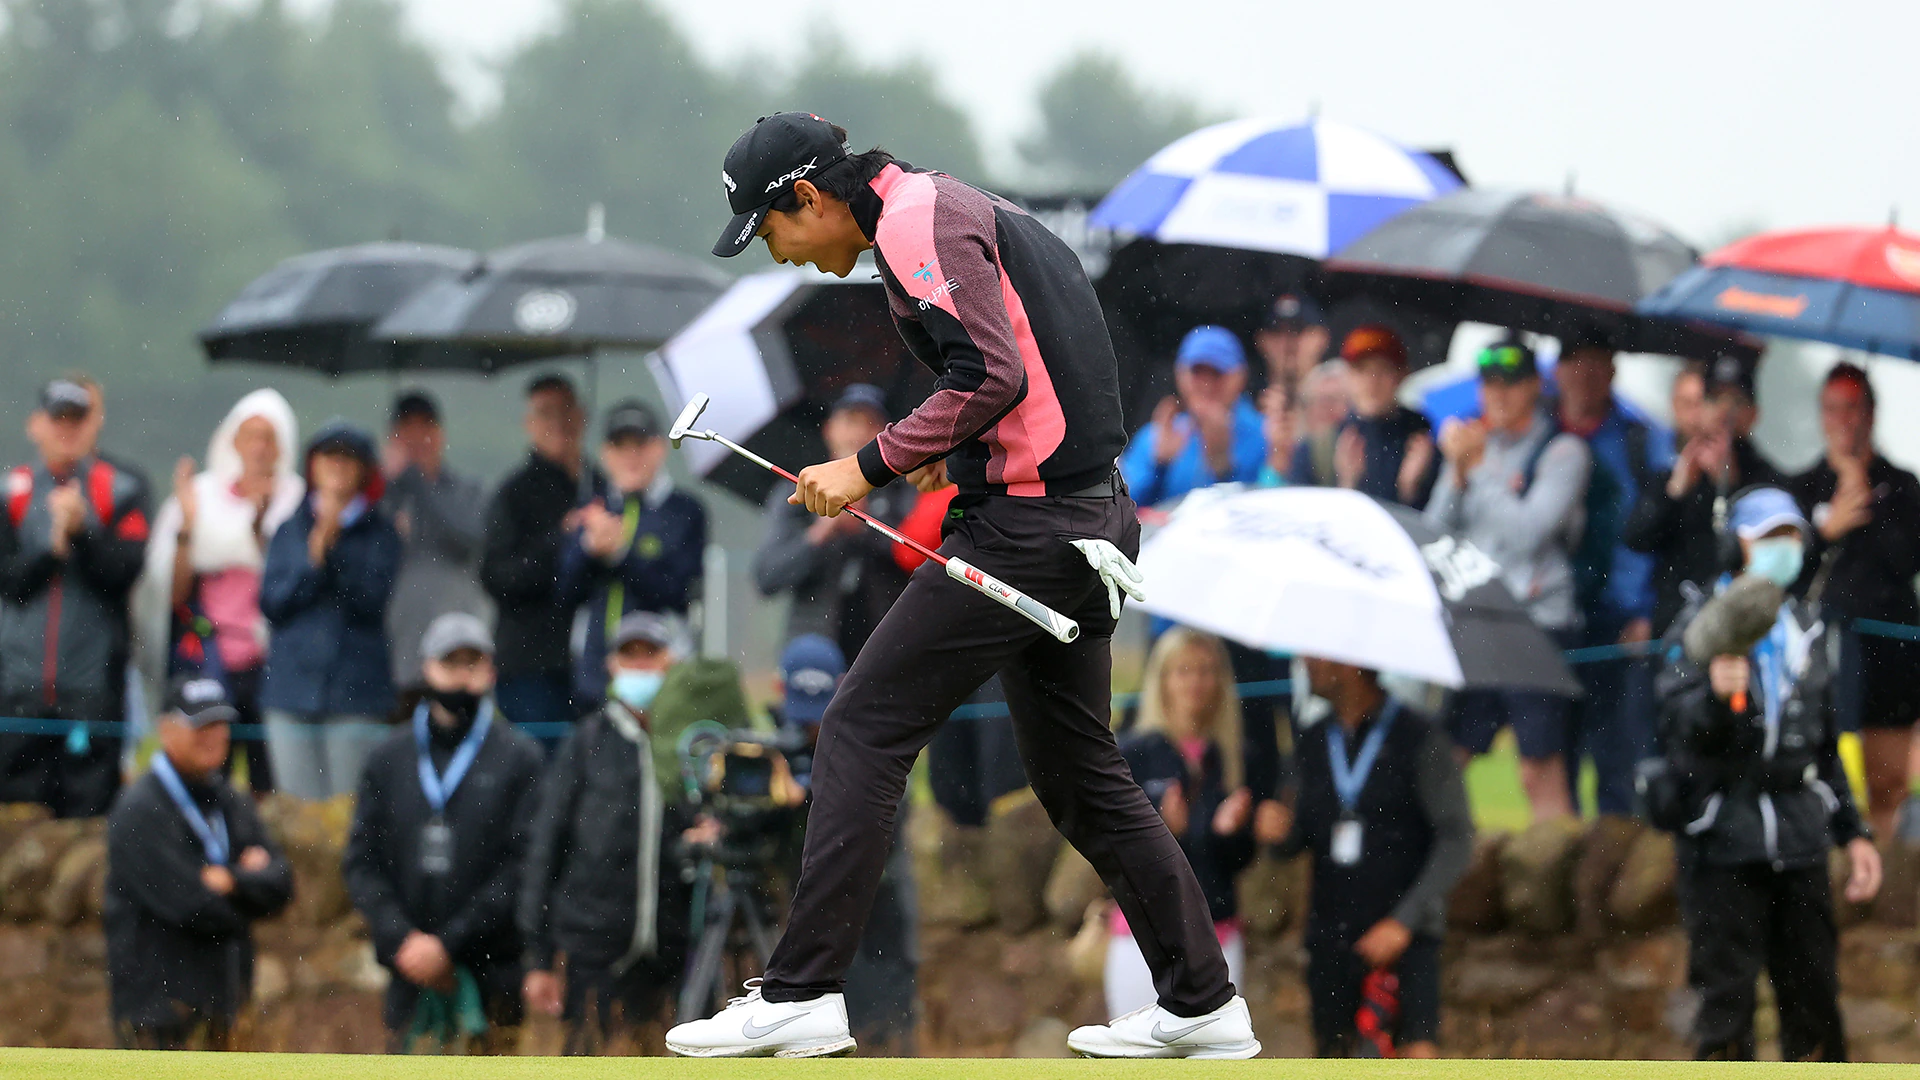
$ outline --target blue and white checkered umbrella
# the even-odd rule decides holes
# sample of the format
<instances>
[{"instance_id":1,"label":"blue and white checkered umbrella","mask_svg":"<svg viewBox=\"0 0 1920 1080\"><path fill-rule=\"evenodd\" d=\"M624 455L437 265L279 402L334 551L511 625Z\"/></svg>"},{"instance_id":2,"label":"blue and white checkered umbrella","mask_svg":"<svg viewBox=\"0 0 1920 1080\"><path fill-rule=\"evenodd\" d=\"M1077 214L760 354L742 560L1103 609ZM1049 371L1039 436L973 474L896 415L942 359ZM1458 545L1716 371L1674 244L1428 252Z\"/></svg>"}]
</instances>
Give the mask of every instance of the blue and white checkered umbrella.
<instances>
[{"instance_id":1,"label":"blue and white checkered umbrella","mask_svg":"<svg viewBox=\"0 0 1920 1080\"><path fill-rule=\"evenodd\" d=\"M1090 223L1168 243L1190 243L1279 253L1322 259L1405 209L1463 186L1456 176L1428 154L1405 148L1369 131L1324 119L1293 125L1270 119L1245 119L1203 128L1165 147L1117 186L1094 211Z\"/></svg>"}]
</instances>

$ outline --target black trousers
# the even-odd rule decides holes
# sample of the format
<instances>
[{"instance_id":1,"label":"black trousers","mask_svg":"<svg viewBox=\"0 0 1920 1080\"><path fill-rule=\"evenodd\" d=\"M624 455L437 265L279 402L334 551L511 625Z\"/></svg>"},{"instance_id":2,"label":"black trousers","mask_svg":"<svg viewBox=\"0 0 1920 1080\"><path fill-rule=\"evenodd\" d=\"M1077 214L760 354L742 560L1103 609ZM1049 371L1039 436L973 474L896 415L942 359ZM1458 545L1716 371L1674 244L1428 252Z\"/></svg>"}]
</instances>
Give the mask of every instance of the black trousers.
<instances>
[{"instance_id":1,"label":"black trousers","mask_svg":"<svg viewBox=\"0 0 1920 1080\"><path fill-rule=\"evenodd\" d=\"M566 1029L563 1053L569 1056L597 1056L614 1049L632 1053L635 1047L609 1045L634 1040L638 1028L664 1018L679 988L679 965L667 960L643 961L616 975L612 962L577 961L570 956L567 963L562 1016Z\"/></svg>"},{"instance_id":2,"label":"black trousers","mask_svg":"<svg viewBox=\"0 0 1920 1080\"><path fill-rule=\"evenodd\" d=\"M1128 771L1109 728L1112 620L1104 587L1068 538L1106 538L1131 557L1139 549L1135 505L1125 495L1104 499L990 497L950 520L942 554L961 558L1081 623L1082 636L1063 645L1008 609L951 579L931 561L921 567L853 664L824 718L816 751L801 873L795 887L789 923L768 965L762 991L767 1000L804 1000L840 989L878 889L910 766L945 718L996 670L1001 675L1027 777L1054 824L1100 873L1132 927L1154 977L1161 1004L1176 1015L1195 1016L1223 1006L1234 994L1204 896L1176 840Z\"/></svg>"},{"instance_id":3,"label":"black trousers","mask_svg":"<svg viewBox=\"0 0 1920 1080\"><path fill-rule=\"evenodd\" d=\"M1308 964L1306 978L1317 1058L1354 1058L1361 1047L1356 1018L1363 1001L1363 984L1372 970L1346 942L1322 941L1307 944ZM1424 933L1416 933L1394 969L1399 981L1399 1017L1392 1031L1396 1047L1419 1042L1437 1042L1439 1036L1441 988L1439 939Z\"/></svg>"},{"instance_id":4,"label":"black trousers","mask_svg":"<svg viewBox=\"0 0 1920 1080\"><path fill-rule=\"evenodd\" d=\"M1837 935L1826 865L1777 871L1764 863L1721 868L1702 864L1696 856L1682 862L1689 945L1689 981L1701 998L1695 1029L1696 1056L1701 1059L1753 1060L1755 1055L1756 978L1766 968L1778 1005L1781 1058L1786 1061L1845 1061L1848 1057L1838 1000Z\"/></svg>"}]
</instances>

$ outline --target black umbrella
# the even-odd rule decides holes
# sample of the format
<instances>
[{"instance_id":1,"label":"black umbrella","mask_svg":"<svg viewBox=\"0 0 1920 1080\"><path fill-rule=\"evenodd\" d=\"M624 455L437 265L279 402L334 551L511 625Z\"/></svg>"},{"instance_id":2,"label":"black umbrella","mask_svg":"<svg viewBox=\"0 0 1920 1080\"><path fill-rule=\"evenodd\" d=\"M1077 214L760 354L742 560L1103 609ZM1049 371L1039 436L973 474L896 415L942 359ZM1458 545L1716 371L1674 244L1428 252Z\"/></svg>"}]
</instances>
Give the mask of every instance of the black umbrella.
<instances>
[{"instance_id":1,"label":"black umbrella","mask_svg":"<svg viewBox=\"0 0 1920 1080\"><path fill-rule=\"evenodd\" d=\"M1280 295L1304 290L1313 277L1318 262L1301 256L1190 244L1169 244L1145 238L1131 241L1113 253L1108 267L1096 285L1120 364L1122 402L1130 425L1143 424L1160 398L1173 391L1172 360L1181 337L1198 324L1223 325L1251 343ZM1360 295L1333 305L1327 314L1327 328L1335 348L1348 331L1363 323L1387 323L1407 343L1413 370L1445 361L1454 322L1415 308L1394 308Z\"/></svg>"},{"instance_id":2,"label":"black umbrella","mask_svg":"<svg viewBox=\"0 0 1920 1080\"><path fill-rule=\"evenodd\" d=\"M478 253L463 249L414 243L382 242L318 251L289 258L246 286L197 336L211 361L261 362L311 369L330 375L391 368L395 358L386 345L369 337L369 329L408 298L435 282L452 280L478 262Z\"/></svg>"},{"instance_id":3,"label":"black umbrella","mask_svg":"<svg viewBox=\"0 0 1920 1080\"><path fill-rule=\"evenodd\" d=\"M535 241L489 253L468 273L423 289L374 328L373 337L393 342L400 365L409 370L464 370L489 372L520 362L593 353L603 348L648 349L658 346L691 320L726 287L726 278L694 258L601 235L591 227L587 234Z\"/></svg>"},{"instance_id":4,"label":"black umbrella","mask_svg":"<svg viewBox=\"0 0 1920 1080\"><path fill-rule=\"evenodd\" d=\"M1458 191L1411 208L1361 237L1323 265L1320 291L1330 300L1365 294L1457 320L1471 320L1565 337L1573 333L1597 333L1623 351L1709 358L1729 352L1756 357L1759 343L1716 327L1636 314L1634 305L1698 261L1696 251L1662 226L1582 197L1475 189Z\"/></svg>"},{"instance_id":5,"label":"black umbrella","mask_svg":"<svg viewBox=\"0 0 1920 1080\"><path fill-rule=\"evenodd\" d=\"M769 459L790 468L821 461L826 453L819 430L833 403L848 385L867 382L886 390L890 414L900 417L930 394L935 376L908 352L892 322L882 286L858 272L847 282L790 271L770 271L743 278L655 356L653 369L667 403L676 410L701 391L713 399L701 422ZM694 471L751 501L762 501L775 483L770 473L709 442L683 446Z\"/></svg>"}]
</instances>

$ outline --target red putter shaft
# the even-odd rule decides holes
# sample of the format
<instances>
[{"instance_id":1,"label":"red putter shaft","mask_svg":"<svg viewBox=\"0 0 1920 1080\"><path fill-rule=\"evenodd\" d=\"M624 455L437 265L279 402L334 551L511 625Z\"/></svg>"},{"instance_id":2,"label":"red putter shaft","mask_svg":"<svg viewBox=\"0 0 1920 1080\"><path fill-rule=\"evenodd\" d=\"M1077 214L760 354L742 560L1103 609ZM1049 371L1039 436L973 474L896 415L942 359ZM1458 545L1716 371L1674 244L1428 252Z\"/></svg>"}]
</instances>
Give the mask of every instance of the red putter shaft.
<instances>
[{"instance_id":1,"label":"red putter shaft","mask_svg":"<svg viewBox=\"0 0 1920 1080\"><path fill-rule=\"evenodd\" d=\"M842 511L866 523L887 536L894 541L905 546L944 567L950 562L948 558L903 534L892 527L849 504ZM799 479L796 475L777 465L769 466L778 475L798 485Z\"/></svg>"}]
</instances>

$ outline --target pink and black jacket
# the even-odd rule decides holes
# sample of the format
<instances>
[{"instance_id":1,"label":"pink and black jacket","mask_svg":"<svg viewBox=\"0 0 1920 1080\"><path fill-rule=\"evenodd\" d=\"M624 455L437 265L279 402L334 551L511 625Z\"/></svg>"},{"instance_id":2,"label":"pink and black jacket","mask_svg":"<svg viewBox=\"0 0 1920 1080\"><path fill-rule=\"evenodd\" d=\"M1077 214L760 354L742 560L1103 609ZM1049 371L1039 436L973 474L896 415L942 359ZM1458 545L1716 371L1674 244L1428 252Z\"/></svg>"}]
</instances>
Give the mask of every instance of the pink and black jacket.
<instances>
[{"instance_id":1,"label":"pink and black jacket","mask_svg":"<svg viewBox=\"0 0 1920 1080\"><path fill-rule=\"evenodd\" d=\"M952 178L892 162L852 201L853 216L874 247L896 325L913 354L938 375L935 390L921 406L883 431L857 455L863 474L876 487L943 456L962 497L992 494L1031 497L1074 493L1109 479L1125 441L1114 353L1097 298L1072 250L1023 209Z\"/></svg>"}]
</instances>

